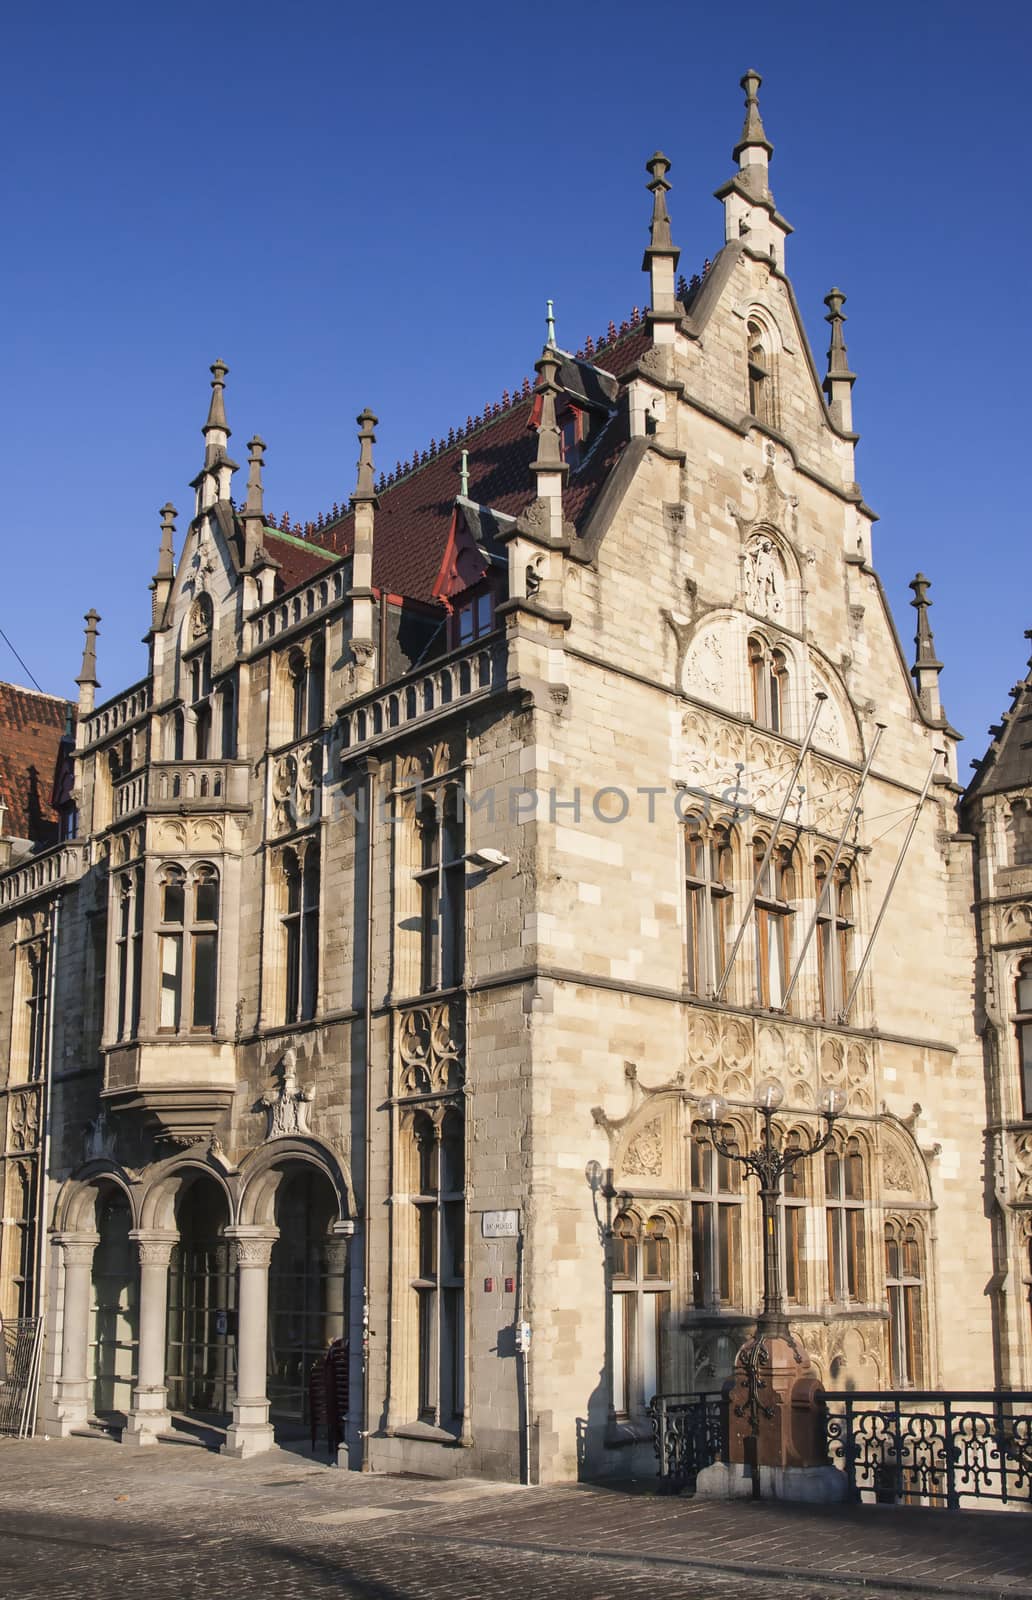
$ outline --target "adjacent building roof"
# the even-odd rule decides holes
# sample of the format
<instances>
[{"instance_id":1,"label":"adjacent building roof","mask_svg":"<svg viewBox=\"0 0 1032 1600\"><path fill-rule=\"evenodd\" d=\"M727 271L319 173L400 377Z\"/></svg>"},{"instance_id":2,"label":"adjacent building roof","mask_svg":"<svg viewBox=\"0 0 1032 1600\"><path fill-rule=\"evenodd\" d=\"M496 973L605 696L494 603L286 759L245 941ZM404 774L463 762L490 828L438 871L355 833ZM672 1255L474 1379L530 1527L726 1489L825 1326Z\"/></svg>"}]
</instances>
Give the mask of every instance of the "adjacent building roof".
<instances>
[{"instance_id":1,"label":"adjacent building roof","mask_svg":"<svg viewBox=\"0 0 1032 1600\"><path fill-rule=\"evenodd\" d=\"M74 703L43 693L0 681L0 801L6 808L0 828L0 834L45 845L57 840L57 814L53 804L53 788L58 755L70 712L74 716Z\"/></svg>"},{"instance_id":2,"label":"adjacent building roof","mask_svg":"<svg viewBox=\"0 0 1032 1600\"><path fill-rule=\"evenodd\" d=\"M972 763L975 773L965 796L966 800L994 793L1007 792L1032 785L1032 660L1027 675L1012 689L1012 704L999 724L990 729L993 739L985 755Z\"/></svg>"}]
</instances>

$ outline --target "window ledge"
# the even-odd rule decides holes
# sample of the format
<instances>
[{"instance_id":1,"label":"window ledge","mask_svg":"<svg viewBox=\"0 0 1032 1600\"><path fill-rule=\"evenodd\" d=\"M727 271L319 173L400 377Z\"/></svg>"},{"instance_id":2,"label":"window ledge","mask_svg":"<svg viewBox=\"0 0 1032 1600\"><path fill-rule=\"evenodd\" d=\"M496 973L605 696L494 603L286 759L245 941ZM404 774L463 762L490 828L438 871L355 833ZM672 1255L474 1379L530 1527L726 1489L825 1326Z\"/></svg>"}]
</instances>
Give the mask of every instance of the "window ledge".
<instances>
[{"instance_id":1,"label":"window ledge","mask_svg":"<svg viewBox=\"0 0 1032 1600\"><path fill-rule=\"evenodd\" d=\"M429 1442L457 1448L461 1445L460 1436L450 1431L428 1423L414 1422L395 1426L391 1431L393 1436Z\"/></svg>"}]
</instances>

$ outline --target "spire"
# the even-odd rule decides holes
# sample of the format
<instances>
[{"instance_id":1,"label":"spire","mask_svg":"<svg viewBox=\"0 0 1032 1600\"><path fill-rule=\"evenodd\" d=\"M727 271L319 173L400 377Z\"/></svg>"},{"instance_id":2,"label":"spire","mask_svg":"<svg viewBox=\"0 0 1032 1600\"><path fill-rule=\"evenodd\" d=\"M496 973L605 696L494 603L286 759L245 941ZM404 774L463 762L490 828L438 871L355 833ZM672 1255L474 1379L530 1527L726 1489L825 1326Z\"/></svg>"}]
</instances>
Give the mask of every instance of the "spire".
<instances>
[{"instance_id":1,"label":"spire","mask_svg":"<svg viewBox=\"0 0 1032 1600\"><path fill-rule=\"evenodd\" d=\"M556 398L560 391L556 378L560 365L558 354L554 346L546 343L541 357L534 365L539 377L538 389L541 399L536 457L530 468L537 476L539 494L543 493L541 474L560 474L559 493L569 470L562 458L560 430L557 419Z\"/></svg>"},{"instance_id":2,"label":"spire","mask_svg":"<svg viewBox=\"0 0 1032 1600\"><path fill-rule=\"evenodd\" d=\"M245 506L243 514L245 518L258 518L264 523L263 474L263 456L267 447L265 441L256 434L248 442L249 455L248 460L249 468Z\"/></svg>"},{"instance_id":3,"label":"spire","mask_svg":"<svg viewBox=\"0 0 1032 1600\"><path fill-rule=\"evenodd\" d=\"M215 430L221 431L227 440L231 433L226 420L223 395L228 368L221 358L217 358L210 368L212 375L212 395L207 419L202 431L206 437L211 432Z\"/></svg>"},{"instance_id":4,"label":"spire","mask_svg":"<svg viewBox=\"0 0 1032 1600\"><path fill-rule=\"evenodd\" d=\"M175 520L178 514L171 502L166 502L161 509L161 535L157 568L150 585L152 596L152 628L161 627L174 578L174 560Z\"/></svg>"},{"instance_id":5,"label":"spire","mask_svg":"<svg viewBox=\"0 0 1032 1600\"><path fill-rule=\"evenodd\" d=\"M357 481L351 504L354 520L354 538L351 587L348 592L352 608L350 641L354 667L353 685L354 693L361 693L373 687L376 675L374 618L373 563L375 517L378 501L375 489L373 447L378 419L367 406L358 417L359 460L357 466Z\"/></svg>"},{"instance_id":6,"label":"spire","mask_svg":"<svg viewBox=\"0 0 1032 1600\"><path fill-rule=\"evenodd\" d=\"M197 491L196 516L218 501L229 499L232 474L236 469L236 463L229 459L227 448L230 431L226 419L224 401L225 378L229 370L221 359L216 359L210 369L212 394L207 418L202 430L205 440L205 456L202 470L190 485Z\"/></svg>"},{"instance_id":7,"label":"spire","mask_svg":"<svg viewBox=\"0 0 1032 1600\"><path fill-rule=\"evenodd\" d=\"M939 677L943 664L937 657L928 615L931 603L926 596L931 583L922 573L918 573L910 585L915 597L911 603L917 612L916 652L914 665L911 669L921 706L927 716L934 721L941 721L943 713L939 692Z\"/></svg>"},{"instance_id":8,"label":"spire","mask_svg":"<svg viewBox=\"0 0 1032 1600\"><path fill-rule=\"evenodd\" d=\"M758 91L762 83L762 76L750 68L739 81L746 97L746 111L741 137L733 152L733 159L742 165L742 155L747 149L757 148L765 152L764 166L773 154L773 146L766 137L758 102Z\"/></svg>"},{"instance_id":9,"label":"spire","mask_svg":"<svg viewBox=\"0 0 1032 1600\"><path fill-rule=\"evenodd\" d=\"M368 407L356 419L359 425L359 442L360 454L357 469L357 483L352 499L352 507L359 502L377 503L375 488L373 456L372 447L376 439L374 430L378 423L378 419Z\"/></svg>"},{"instance_id":10,"label":"spire","mask_svg":"<svg viewBox=\"0 0 1032 1600\"><path fill-rule=\"evenodd\" d=\"M650 225L650 243L644 253L642 270L650 274L650 320L653 325L653 338L658 342L669 342L669 338L657 337L657 327L680 320L681 309L676 300L675 278L680 252L672 242L670 221L665 197L671 187L666 176L672 165L662 152L656 151L645 164L651 178L647 186L653 197L653 207Z\"/></svg>"},{"instance_id":11,"label":"spire","mask_svg":"<svg viewBox=\"0 0 1032 1600\"><path fill-rule=\"evenodd\" d=\"M95 691L98 686L96 652L97 625L101 619L92 607L85 615L84 619L86 624L84 647L80 673L76 680L79 686L78 706L80 717L92 711L95 701Z\"/></svg>"},{"instance_id":12,"label":"spire","mask_svg":"<svg viewBox=\"0 0 1032 1600\"><path fill-rule=\"evenodd\" d=\"M777 212L769 186L769 162L774 147L767 138L759 108L758 93L762 80L759 73L750 68L740 81L745 97L745 117L741 136L732 153L739 170L715 194L725 205L725 238L728 243L743 238L752 250L770 259L780 270L784 270L784 240L792 230L787 221Z\"/></svg>"},{"instance_id":13,"label":"spire","mask_svg":"<svg viewBox=\"0 0 1032 1600\"><path fill-rule=\"evenodd\" d=\"M826 319L831 328L827 373L823 385L827 398L831 420L841 432L852 433L852 387L855 382L855 374L849 370L846 347L843 335L844 316L842 310L846 297L839 288L833 288L825 298L824 302L828 308Z\"/></svg>"},{"instance_id":14,"label":"spire","mask_svg":"<svg viewBox=\"0 0 1032 1600\"><path fill-rule=\"evenodd\" d=\"M556 348L556 336L554 310L554 300L548 299L546 303L546 324L547 330L546 341L546 345L552 348Z\"/></svg>"}]
</instances>

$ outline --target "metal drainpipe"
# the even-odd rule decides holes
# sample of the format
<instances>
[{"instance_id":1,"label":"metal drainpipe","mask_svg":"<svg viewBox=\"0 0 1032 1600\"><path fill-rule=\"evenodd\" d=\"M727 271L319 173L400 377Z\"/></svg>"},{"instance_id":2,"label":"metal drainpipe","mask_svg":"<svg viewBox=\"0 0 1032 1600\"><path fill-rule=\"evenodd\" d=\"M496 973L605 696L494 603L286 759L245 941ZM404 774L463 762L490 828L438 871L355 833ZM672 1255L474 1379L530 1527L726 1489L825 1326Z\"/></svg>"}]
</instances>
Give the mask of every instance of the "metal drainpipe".
<instances>
[{"instance_id":1,"label":"metal drainpipe","mask_svg":"<svg viewBox=\"0 0 1032 1600\"><path fill-rule=\"evenodd\" d=\"M53 1069L55 1002L55 985L60 918L60 898L56 896L51 908L49 945L47 967L47 1026L44 1070L41 1088L39 1163L37 1178L37 1240L33 1314L38 1318L43 1318L46 1301L45 1275L48 1263L47 1211L49 1188L49 1168L51 1144L51 1092ZM39 1391L42 1374L40 1369L37 1379L30 1433L34 1433ZM39 1359L42 1370L43 1351L41 1346Z\"/></svg>"},{"instance_id":2,"label":"metal drainpipe","mask_svg":"<svg viewBox=\"0 0 1032 1600\"><path fill-rule=\"evenodd\" d=\"M371 765L367 775L366 951L365 1020L364 1024L365 1082L364 1132L365 1138L364 1163L363 1287L364 1303L363 1328L363 1383L362 1472L369 1472L370 1393L369 1292L371 1256L371 1203L370 1194L372 1151L372 1127L371 1112L372 1090L372 1018L373 962L372 957L373 913L373 862L374 806L376 794L376 775Z\"/></svg>"}]
</instances>

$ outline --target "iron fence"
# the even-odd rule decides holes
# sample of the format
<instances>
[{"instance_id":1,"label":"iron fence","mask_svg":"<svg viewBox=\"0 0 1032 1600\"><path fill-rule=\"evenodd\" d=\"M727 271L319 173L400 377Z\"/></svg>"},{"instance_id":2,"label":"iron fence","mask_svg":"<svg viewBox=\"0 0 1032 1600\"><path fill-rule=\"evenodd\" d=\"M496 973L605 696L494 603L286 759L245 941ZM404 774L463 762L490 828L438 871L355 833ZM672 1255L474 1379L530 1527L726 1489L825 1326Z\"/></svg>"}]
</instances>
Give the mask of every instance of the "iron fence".
<instances>
[{"instance_id":1,"label":"iron fence","mask_svg":"<svg viewBox=\"0 0 1032 1600\"><path fill-rule=\"evenodd\" d=\"M882 1391L827 1392L827 1443L830 1462L846 1474L850 1499L875 1504L915 1503L950 1509L973 1507L987 1503L1032 1507L1032 1391L955 1392L937 1391L886 1392Z\"/></svg>"},{"instance_id":2,"label":"iron fence","mask_svg":"<svg viewBox=\"0 0 1032 1600\"><path fill-rule=\"evenodd\" d=\"M39 1364L43 1319L35 1318L17 1319L4 1319L0 1328L0 1435L24 1436L32 1430L39 1377Z\"/></svg>"},{"instance_id":3,"label":"iron fence","mask_svg":"<svg viewBox=\"0 0 1032 1600\"><path fill-rule=\"evenodd\" d=\"M673 1492L682 1489L694 1491L697 1475L705 1467L723 1458L727 1402L721 1391L655 1397L649 1407L661 1487Z\"/></svg>"}]
</instances>

